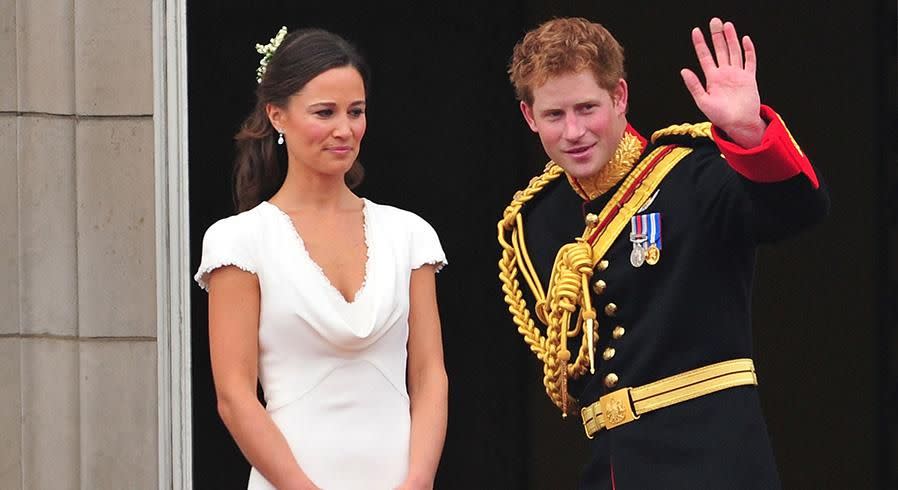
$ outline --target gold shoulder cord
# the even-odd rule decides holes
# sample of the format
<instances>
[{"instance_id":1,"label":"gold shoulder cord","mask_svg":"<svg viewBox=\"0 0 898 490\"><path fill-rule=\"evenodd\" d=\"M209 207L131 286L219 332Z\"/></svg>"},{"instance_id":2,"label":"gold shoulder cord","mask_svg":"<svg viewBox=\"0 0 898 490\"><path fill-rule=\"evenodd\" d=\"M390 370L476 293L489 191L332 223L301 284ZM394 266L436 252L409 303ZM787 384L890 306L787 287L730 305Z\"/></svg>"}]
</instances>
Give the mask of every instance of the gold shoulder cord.
<instances>
[{"instance_id":1,"label":"gold shoulder cord","mask_svg":"<svg viewBox=\"0 0 898 490\"><path fill-rule=\"evenodd\" d=\"M537 358L543 362L543 382L548 396L566 417L569 411L568 379L577 379L589 370L594 373L594 344L597 339L598 326L589 293L589 283L595 266L635 213L675 164L692 151L688 148L663 146L653 151L631 172L596 220L587 224L582 236L560 248L556 256L548 286L545 292L531 261L525 244L523 219L520 213L522 207L547 185L565 173L556 163L550 161L542 174L532 179L527 188L516 193L497 225L499 242L502 248L502 255L499 261L499 275L506 304L518 331ZM545 335L537 328L524 299L517 276L519 270L536 299L535 314L546 327ZM583 337L576 360L570 364L571 354L567 346L567 338L579 335ZM664 129L652 135L654 140L663 134L692 134L685 131L696 131L693 125ZM606 226L596 234L598 225L605 222L611 212L619 211ZM575 328L570 329L571 317L576 314Z\"/></svg>"}]
</instances>

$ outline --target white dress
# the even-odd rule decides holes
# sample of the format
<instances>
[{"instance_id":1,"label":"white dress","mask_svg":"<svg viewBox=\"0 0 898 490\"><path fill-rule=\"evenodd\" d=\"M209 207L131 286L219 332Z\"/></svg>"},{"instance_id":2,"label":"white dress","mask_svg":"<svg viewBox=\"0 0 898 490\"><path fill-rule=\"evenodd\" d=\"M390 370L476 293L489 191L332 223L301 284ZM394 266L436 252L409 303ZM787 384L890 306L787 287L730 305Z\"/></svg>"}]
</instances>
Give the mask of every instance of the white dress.
<instances>
[{"instance_id":1,"label":"white dress","mask_svg":"<svg viewBox=\"0 0 898 490\"><path fill-rule=\"evenodd\" d=\"M427 222L413 213L364 200L365 238L368 250L364 283L351 302L347 302L310 257L290 217L273 204L264 201L253 209L215 222L205 233L201 265L194 279L206 290L209 272L230 264L257 275L261 291L259 331L259 378L265 394L266 409L287 440L298 463L317 486L324 489L392 489L402 483L408 471L410 422L406 377L410 272L426 264L435 264L439 270L447 262L436 232ZM274 488L253 468L247 488L255 490Z\"/></svg>"}]
</instances>

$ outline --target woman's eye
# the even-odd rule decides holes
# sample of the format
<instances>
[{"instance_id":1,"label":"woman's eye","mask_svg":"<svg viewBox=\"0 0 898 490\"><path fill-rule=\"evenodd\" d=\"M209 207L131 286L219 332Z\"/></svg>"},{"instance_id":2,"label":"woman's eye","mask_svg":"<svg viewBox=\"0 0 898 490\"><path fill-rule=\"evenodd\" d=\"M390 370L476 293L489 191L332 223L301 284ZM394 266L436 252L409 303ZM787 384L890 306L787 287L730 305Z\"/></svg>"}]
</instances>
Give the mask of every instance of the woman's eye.
<instances>
[{"instance_id":1,"label":"woman's eye","mask_svg":"<svg viewBox=\"0 0 898 490\"><path fill-rule=\"evenodd\" d=\"M329 109L324 109L317 111L314 113L320 117L329 117L333 115L333 110Z\"/></svg>"},{"instance_id":2,"label":"woman's eye","mask_svg":"<svg viewBox=\"0 0 898 490\"><path fill-rule=\"evenodd\" d=\"M360 108L356 108L351 110L349 112L352 117L357 118L364 114L365 110Z\"/></svg>"}]
</instances>

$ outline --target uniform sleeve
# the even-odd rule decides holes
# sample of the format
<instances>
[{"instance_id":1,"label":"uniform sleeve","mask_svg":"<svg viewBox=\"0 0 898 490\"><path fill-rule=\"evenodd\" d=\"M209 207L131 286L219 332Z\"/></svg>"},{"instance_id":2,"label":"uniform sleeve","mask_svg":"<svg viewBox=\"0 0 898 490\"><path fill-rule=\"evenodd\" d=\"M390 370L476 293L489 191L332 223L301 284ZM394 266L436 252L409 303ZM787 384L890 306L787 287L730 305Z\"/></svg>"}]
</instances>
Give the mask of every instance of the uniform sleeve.
<instances>
[{"instance_id":1,"label":"uniform sleeve","mask_svg":"<svg viewBox=\"0 0 898 490\"><path fill-rule=\"evenodd\" d=\"M414 216L411 227L410 246L410 263L412 271L427 264L436 266L436 271L439 272L448 262L440 242L438 235L431 225L418 216Z\"/></svg>"},{"instance_id":2,"label":"uniform sleeve","mask_svg":"<svg viewBox=\"0 0 898 490\"><path fill-rule=\"evenodd\" d=\"M779 115L769 107L761 105L761 116L768 124L760 145L754 148L746 149L728 140L717 128L712 126L712 133L716 144L731 167L742 176L754 182L763 183L781 182L802 174L815 190L820 185L816 172Z\"/></svg>"},{"instance_id":3,"label":"uniform sleeve","mask_svg":"<svg viewBox=\"0 0 898 490\"><path fill-rule=\"evenodd\" d=\"M211 272L218 268L226 266L235 266L247 272L257 273L257 266L253 257L251 244L248 239L252 236L247 230L241 229L233 218L228 218L214 223L206 232L203 239L201 263L194 277L199 286L208 292L208 282Z\"/></svg>"},{"instance_id":4,"label":"uniform sleeve","mask_svg":"<svg viewBox=\"0 0 898 490\"><path fill-rule=\"evenodd\" d=\"M821 179L816 189L812 189L805 177L798 175L784 181L772 183L757 183L737 174L718 157L707 166L725 169L730 175L723 178L723 185L713 191L707 191L709 181L703 179L695 196L701 201L699 214L704 225L712 230L714 235L724 243L740 243L751 245L775 242L797 234L822 220L829 211L829 200L825 184Z\"/></svg>"},{"instance_id":5,"label":"uniform sleeve","mask_svg":"<svg viewBox=\"0 0 898 490\"><path fill-rule=\"evenodd\" d=\"M746 150L726 140L712 128L715 143L695 152L698 160L693 169L693 181L700 219L723 242L737 242L753 245L777 241L793 235L822 220L828 212L830 204L827 188L820 175L794 140L777 114L764 105L762 116L770 122L760 146Z\"/></svg>"}]
</instances>

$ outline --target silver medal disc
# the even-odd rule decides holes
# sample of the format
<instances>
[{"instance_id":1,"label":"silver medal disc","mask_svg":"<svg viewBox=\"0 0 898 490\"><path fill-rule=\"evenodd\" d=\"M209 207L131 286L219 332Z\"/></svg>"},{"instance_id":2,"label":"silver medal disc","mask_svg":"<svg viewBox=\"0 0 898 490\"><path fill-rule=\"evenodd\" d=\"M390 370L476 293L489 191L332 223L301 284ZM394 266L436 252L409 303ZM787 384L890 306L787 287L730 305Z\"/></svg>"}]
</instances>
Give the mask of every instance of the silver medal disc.
<instances>
[{"instance_id":1,"label":"silver medal disc","mask_svg":"<svg viewBox=\"0 0 898 490\"><path fill-rule=\"evenodd\" d=\"M644 248L638 244L634 244L633 249L630 255L630 262L633 267L640 267L644 264L646 256Z\"/></svg>"}]
</instances>

